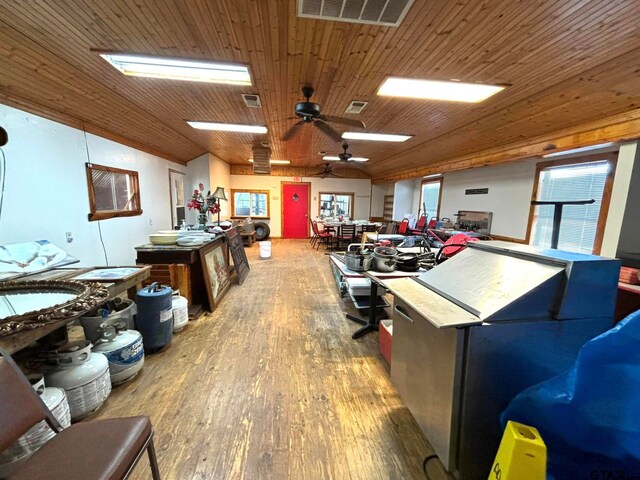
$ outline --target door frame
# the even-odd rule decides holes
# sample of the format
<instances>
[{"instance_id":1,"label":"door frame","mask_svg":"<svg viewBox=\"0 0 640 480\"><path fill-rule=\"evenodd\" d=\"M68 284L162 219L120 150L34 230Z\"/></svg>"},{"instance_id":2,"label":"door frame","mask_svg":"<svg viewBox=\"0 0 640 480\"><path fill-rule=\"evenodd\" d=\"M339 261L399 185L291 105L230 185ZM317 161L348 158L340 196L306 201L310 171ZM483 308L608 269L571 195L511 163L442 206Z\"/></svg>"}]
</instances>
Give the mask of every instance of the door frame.
<instances>
[{"instance_id":1,"label":"door frame","mask_svg":"<svg viewBox=\"0 0 640 480\"><path fill-rule=\"evenodd\" d=\"M301 182L281 181L281 238L285 238L284 235L284 189L285 185L307 185L309 193L308 198L307 216L307 220L309 220L311 215L310 210L311 209L312 183L310 182ZM307 238L310 236L309 221L307 221L306 226Z\"/></svg>"},{"instance_id":2,"label":"door frame","mask_svg":"<svg viewBox=\"0 0 640 480\"><path fill-rule=\"evenodd\" d=\"M186 178L186 173L182 171L170 168L168 169L169 185L170 200L171 216L171 228L173 229L174 226L176 226L177 219L175 218L176 214L175 210L175 206L176 208L173 190L172 174L178 174L183 176L183 192L185 204L184 206L185 210L185 219L187 209L186 205L187 201Z\"/></svg>"}]
</instances>

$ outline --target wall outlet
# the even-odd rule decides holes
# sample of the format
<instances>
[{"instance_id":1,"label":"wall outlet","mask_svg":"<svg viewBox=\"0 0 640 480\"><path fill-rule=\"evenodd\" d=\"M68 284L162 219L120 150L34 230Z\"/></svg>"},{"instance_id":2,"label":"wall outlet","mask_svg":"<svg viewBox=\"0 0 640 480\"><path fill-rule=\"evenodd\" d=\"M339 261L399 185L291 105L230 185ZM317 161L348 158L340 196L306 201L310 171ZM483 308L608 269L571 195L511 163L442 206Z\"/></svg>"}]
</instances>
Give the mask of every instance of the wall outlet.
<instances>
[{"instance_id":1,"label":"wall outlet","mask_svg":"<svg viewBox=\"0 0 640 480\"><path fill-rule=\"evenodd\" d=\"M148 220L148 224L151 228L153 225L153 220L154 219L150 218Z\"/></svg>"},{"instance_id":2,"label":"wall outlet","mask_svg":"<svg viewBox=\"0 0 640 480\"><path fill-rule=\"evenodd\" d=\"M72 232L66 232L65 235L66 235L66 239L67 243L69 243L73 242L73 237Z\"/></svg>"}]
</instances>

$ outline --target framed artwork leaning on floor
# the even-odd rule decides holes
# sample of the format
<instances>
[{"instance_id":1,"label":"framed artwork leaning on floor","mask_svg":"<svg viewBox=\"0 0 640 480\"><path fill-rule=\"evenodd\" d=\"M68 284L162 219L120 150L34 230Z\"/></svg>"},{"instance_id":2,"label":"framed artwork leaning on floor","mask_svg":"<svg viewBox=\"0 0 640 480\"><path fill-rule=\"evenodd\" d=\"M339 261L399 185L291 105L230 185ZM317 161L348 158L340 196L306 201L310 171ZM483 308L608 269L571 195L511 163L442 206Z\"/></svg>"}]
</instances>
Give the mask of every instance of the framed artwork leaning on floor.
<instances>
[{"instance_id":1,"label":"framed artwork leaning on floor","mask_svg":"<svg viewBox=\"0 0 640 480\"><path fill-rule=\"evenodd\" d=\"M211 311L215 308L230 285L229 267L225 250L228 247L226 241L222 242L215 242L200 249L200 259Z\"/></svg>"}]
</instances>

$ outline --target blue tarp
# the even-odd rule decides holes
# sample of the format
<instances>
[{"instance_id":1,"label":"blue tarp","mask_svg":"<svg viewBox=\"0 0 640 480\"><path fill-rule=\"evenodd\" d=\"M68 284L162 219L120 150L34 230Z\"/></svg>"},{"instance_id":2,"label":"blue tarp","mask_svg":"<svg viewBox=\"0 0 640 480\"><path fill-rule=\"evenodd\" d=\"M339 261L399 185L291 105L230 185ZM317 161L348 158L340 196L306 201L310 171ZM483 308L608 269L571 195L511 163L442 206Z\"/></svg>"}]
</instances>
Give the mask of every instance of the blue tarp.
<instances>
[{"instance_id":1,"label":"blue tarp","mask_svg":"<svg viewBox=\"0 0 640 480\"><path fill-rule=\"evenodd\" d=\"M562 479L617 479L640 478L640 310L626 318L613 328L588 342L581 348L573 366L565 373L524 390L513 399L501 417L503 428L509 419L536 427L547 445L549 478Z\"/></svg>"}]
</instances>

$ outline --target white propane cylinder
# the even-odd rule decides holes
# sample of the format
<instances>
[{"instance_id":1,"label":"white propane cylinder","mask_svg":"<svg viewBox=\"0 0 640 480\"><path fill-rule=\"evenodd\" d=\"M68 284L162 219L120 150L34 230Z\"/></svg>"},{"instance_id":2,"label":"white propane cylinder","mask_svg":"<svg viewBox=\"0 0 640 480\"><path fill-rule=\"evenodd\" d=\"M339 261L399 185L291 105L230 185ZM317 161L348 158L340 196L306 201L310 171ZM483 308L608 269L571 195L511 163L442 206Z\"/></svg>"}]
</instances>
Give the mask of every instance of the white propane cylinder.
<instances>
[{"instance_id":1,"label":"white propane cylinder","mask_svg":"<svg viewBox=\"0 0 640 480\"><path fill-rule=\"evenodd\" d=\"M144 353L142 339L142 335L138 332L134 330L125 330L119 332L110 340L101 340L91 349L95 353L99 353L105 355L109 363L110 379L113 386L118 385L133 379L142 368L144 364Z\"/></svg>"},{"instance_id":2,"label":"white propane cylinder","mask_svg":"<svg viewBox=\"0 0 640 480\"><path fill-rule=\"evenodd\" d=\"M173 325L173 331L176 332L181 330L188 322L188 302L186 298L182 296L173 296L172 299Z\"/></svg>"},{"instance_id":3,"label":"white propane cylinder","mask_svg":"<svg viewBox=\"0 0 640 480\"><path fill-rule=\"evenodd\" d=\"M55 434L44 420L34 426L9 447L0 453L0 478L6 478L13 474L16 469L43 445L55 435ZM69 405L66 398L65 391L59 388L45 387L43 376L39 375L30 378L33 387L38 393L46 405L64 429L69 427L71 422Z\"/></svg>"},{"instance_id":4,"label":"white propane cylinder","mask_svg":"<svg viewBox=\"0 0 640 480\"><path fill-rule=\"evenodd\" d=\"M77 421L85 417L99 408L111 392L111 386L108 360L102 353L91 353L91 343L87 340L69 343L65 346L55 351L55 359L58 366L54 369L45 374L45 381L49 385L64 389L69 403L72 421Z\"/></svg>"}]
</instances>

